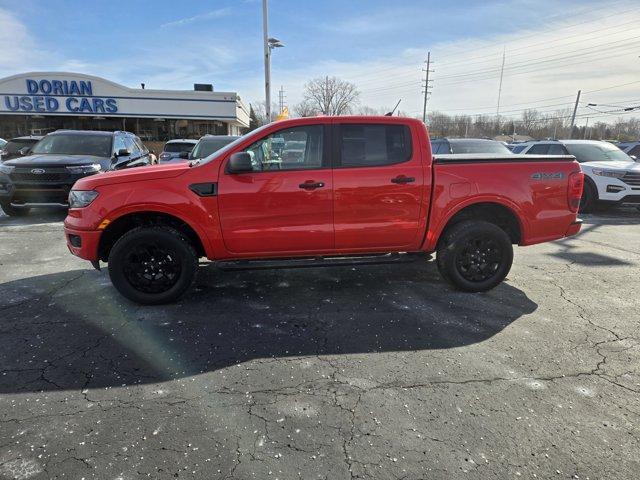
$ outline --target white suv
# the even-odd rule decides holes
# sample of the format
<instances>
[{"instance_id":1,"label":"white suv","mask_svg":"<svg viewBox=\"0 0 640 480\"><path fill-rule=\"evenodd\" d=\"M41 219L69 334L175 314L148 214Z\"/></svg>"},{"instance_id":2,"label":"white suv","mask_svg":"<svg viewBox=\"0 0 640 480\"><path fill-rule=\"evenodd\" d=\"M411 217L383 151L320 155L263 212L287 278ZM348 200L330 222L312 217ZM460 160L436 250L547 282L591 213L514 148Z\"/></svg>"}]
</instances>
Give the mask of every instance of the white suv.
<instances>
[{"instance_id":1,"label":"white suv","mask_svg":"<svg viewBox=\"0 0 640 480\"><path fill-rule=\"evenodd\" d=\"M553 141L527 142L526 146L518 152L523 154L572 155L576 157L585 175L585 184L580 206L580 211L584 213L590 213L598 202L614 204L619 203L629 203L640 204L640 163L636 163L632 158L617 147L609 142L591 140L561 140Z\"/></svg>"}]
</instances>

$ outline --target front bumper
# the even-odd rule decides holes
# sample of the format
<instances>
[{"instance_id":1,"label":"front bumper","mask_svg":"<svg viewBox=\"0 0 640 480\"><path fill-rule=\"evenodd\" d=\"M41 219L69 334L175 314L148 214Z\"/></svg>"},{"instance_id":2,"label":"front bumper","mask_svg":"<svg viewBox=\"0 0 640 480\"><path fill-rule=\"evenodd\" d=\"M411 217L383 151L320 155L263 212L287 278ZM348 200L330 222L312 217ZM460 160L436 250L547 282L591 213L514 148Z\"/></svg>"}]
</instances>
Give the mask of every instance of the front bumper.
<instances>
[{"instance_id":1,"label":"front bumper","mask_svg":"<svg viewBox=\"0 0 640 480\"><path fill-rule=\"evenodd\" d=\"M72 174L64 167L46 167L34 169L22 167L16 167L10 174L0 174L0 199L16 206L53 206L68 207L68 198L69 192L77 180L93 174ZM35 174L31 172L38 169L41 173Z\"/></svg>"},{"instance_id":2,"label":"front bumper","mask_svg":"<svg viewBox=\"0 0 640 480\"><path fill-rule=\"evenodd\" d=\"M86 260L94 262L99 260L99 255L98 251L100 239L102 232L101 230L80 230L69 227L65 225L64 229L68 250L74 255Z\"/></svg>"}]
</instances>

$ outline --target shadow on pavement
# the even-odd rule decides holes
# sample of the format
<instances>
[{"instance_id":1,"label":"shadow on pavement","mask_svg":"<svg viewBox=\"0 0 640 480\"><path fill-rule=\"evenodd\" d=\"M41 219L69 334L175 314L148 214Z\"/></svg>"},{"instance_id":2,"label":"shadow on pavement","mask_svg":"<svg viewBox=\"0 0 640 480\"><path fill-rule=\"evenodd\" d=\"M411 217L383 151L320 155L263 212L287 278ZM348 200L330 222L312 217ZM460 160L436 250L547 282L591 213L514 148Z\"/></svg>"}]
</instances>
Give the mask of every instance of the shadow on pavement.
<instances>
[{"instance_id":1,"label":"shadow on pavement","mask_svg":"<svg viewBox=\"0 0 640 480\"><path fill-rule=\"evenodd\" d=\"M590 267L617 266L623 266L634 265L635 263L623 259L618 256L611 256L592 252L576 251L582 247L574 241L588 234L594 232L603 226L616 225L631 225L640 222L640 213L633 208L635 213L631 215L622 208L608 210L608 213L617 213L617 216L580 215L584 222L582 228L576 235L559 240L554 242L561 246L561 250L547 255L569 262Z\"/></svg>"},{"instance_id":2,"label":"shadow on pavement","mask_svg":"<svg viewBox=\"0 0 640 480\"><path fill-rule=\"evenodd\" d=\"M48 390L96 388L158 382L214 370L258 358L407 351L461 347L489 339L519 318L538 308L523 292L505 283L488 293L466 294L450 290L439 277L434 266L424 261L408 264L328 268L223 272L210 265L202 266L197 286L179 304L157 307L142 307L126 302L111 286L105 272L78 270L29 278L0 285L0 393Z\"/></svg>"}]
</instances>

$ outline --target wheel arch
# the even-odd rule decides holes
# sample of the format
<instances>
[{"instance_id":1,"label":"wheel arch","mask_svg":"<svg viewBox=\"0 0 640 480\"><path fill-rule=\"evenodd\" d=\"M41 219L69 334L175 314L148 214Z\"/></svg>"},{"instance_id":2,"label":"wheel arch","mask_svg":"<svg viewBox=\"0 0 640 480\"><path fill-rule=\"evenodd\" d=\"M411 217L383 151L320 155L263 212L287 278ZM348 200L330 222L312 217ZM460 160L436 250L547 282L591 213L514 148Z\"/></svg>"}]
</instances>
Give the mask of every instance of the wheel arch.
<instances>
[{"instance_id":1,"label":"wheel arch","mask_svg":"<svg viewBox=\"0 0 640 480\"><path fill-rule=\"evenodd\" d=\"M186 221L175 214L162 211L148 210L125 213L112 220L104 230L100 238L98 249L98 256L103 261L107 261L112 247L119 238L127 232L137 227L142 226L166 225L176 229L184 235L190 241L198 256L203 257L207 255L204 241L203 240L203 234Z\"/></svg>"},{"instance_id":2,"label":"wheel arch","mask_svg":"<svg viewBox=\"0 0 640 480\"><path fill-rule=\"evenodd\" d=\"M450 214L442 223L438 231L434 237L434 249L438 244L446 235L447 231L455 225L465 220L473 219L478 220L483 220L496 225L506 232L511 240L512 244L520 244L523 240L525 236L525 226L522 220L522 216L518 214L515 209L505 204L493 201L482 201L461 206Z\"/></svg>"}]
</instances>

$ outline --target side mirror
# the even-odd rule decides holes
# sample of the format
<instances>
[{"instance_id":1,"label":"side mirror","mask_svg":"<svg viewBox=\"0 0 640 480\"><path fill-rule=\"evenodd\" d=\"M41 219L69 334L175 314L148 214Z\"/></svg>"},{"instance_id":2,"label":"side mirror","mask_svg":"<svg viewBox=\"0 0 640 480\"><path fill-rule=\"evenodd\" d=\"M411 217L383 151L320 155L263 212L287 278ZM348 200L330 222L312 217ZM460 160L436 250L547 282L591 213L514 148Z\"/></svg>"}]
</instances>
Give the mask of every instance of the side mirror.
<instances>
[{"instance_id":1,"label":"side mirror","mask_svg":"<svg viewBox=\"0 0 640 480\"><path fill-rule=\"evenodd\" d=\"M30 148L31 147L25 146L19 150L19 154L23 156L25 156L29 154Z\"/></svg>"},{"instance_id":2,"label":"side mirror","mask_svg":"<svg viewBox=\"0 0 640 480\"><path fill-rule=\"evenodd\" d=\"M638 157L635 155L630 155L630 159L631 157L634 161L638 161Z\"/></svg>"},{"instance_id":3,"label":"side mirror","mask_svg":"<svg viewBox=\"0 0 640 480\"><path fill-rule=\"evenodd\" d=\"M116 157L130 156L131 152L128 149L124 148L117 151L119 152L116 153Z\"/></svg>"},{"instance_id":4,"label":"side mirror","mask_svg":"<svg viewBox=\"0 0 640 480\"><path fill-rule=\"evenodd\" d=\"M244 173L253 171L253 167L251 159L251 155L247 152L238 152L233 154L232 154L227 165L227 172L233 174Z\"/></svg>"},{"instance_id":5,"label":"side mirror","mask_svg":"<svg viewBox=\"0 0 640 480\"><path fill-rule=\"evenodd\" d=\"M189 153L191 152L185 151L181 151L178 156L182 159L188 159L189 157Z\"/></svg>"}]
</instances>

